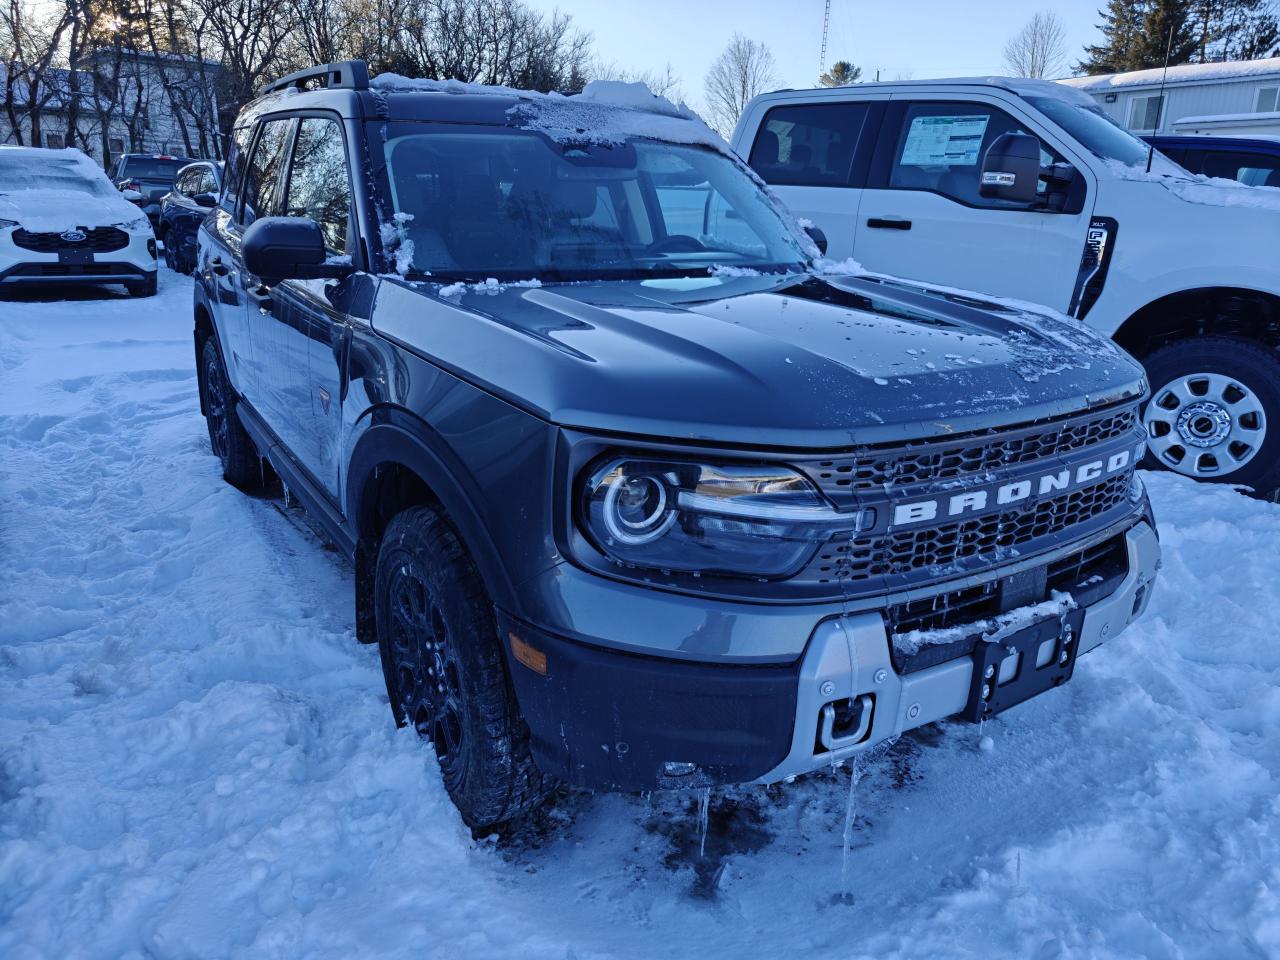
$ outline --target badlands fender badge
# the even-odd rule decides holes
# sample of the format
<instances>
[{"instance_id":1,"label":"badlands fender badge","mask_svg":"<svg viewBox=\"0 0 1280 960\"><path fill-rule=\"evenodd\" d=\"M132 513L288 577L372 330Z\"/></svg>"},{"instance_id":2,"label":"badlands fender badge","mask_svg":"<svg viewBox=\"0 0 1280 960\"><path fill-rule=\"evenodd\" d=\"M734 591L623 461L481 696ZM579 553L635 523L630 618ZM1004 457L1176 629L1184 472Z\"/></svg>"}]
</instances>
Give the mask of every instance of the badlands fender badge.
<instances>
[{"instance_id":1,"label":"badlands fender badge","mask_svg":"<svg viewBox=\"0 0 1280 960\"><path fill-rule=\"evenodd\" d=\"M1113 252L1118 231L1118 221L1109 217L1092 217L1088 226L1082 257L1068 313L1075 318L1083 320L1102 292Z\"/></svg>"}]
</instances>

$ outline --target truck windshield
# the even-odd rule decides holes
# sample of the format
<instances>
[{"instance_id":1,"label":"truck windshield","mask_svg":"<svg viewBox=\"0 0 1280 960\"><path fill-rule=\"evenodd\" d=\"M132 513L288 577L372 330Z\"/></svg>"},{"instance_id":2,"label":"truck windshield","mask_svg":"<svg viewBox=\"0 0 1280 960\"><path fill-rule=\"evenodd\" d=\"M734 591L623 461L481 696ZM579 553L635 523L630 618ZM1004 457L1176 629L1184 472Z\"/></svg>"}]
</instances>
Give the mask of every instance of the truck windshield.
<instances>
[{"instance_id":1,"label":"truck windshield","mask_svg":"<svg viewBox=\"0 0 1280 960\"><path fill-rule=\"evenodd\" d=\"M1051 97L1029 96L1028 101L1064 129L1094 155L1102 159L1116 161L1129 166L1146 166L1149 146L1119 126L1096 107L1090 107Z\"/></svg>"},{"instance_id":2,"label":"truck windshield","mask_svg":"<svg viewBox=\"0 0 1280 960\"><path fill-rule=\"evenodd\" d=\"M610 144L564 143L535 132L493 127L403 123L388 125L382 144L382 184L397 218L390 251L402 271L450 280L516 279L573 280L705 274L715 266L772 271L804 268L807 264L801 240L754 181L730 159L711 149L639 139Z\"/></svg>"}]
</instances>

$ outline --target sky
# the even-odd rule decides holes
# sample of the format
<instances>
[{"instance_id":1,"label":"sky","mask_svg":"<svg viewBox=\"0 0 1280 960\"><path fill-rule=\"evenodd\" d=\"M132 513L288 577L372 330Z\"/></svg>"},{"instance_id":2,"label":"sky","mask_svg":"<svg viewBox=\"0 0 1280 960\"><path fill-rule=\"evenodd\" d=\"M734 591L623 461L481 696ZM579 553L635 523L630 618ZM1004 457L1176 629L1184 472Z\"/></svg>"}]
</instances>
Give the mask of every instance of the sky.
<instances>
[{"instance_id":1,"label":"sky","mask_svg":"<svg viewBox=\"0 0 1280 960\"><path fill-rule=\"evenodd\" d=\"M572 16L576 25L592 33L595 51L603 60L625 68L661 71L668 62L681 80L682 95L695 109L703 107L703 80L712 63L735 31L768 45L776 60L779 88L816 86L822 31L823 0L532 0L531 6L547 11L557 9ZM1071 66L1077 61L1085 44L1098 41L1097 10L1105 0L1056 0L1046 3L1023 0L833 0L827 63L844 58L862 67L864 79L874 79L877 69L884 80L1002 73L1003 45L1038 10L1053 10L1064 24Z\"/></svg>"}]
</instances>

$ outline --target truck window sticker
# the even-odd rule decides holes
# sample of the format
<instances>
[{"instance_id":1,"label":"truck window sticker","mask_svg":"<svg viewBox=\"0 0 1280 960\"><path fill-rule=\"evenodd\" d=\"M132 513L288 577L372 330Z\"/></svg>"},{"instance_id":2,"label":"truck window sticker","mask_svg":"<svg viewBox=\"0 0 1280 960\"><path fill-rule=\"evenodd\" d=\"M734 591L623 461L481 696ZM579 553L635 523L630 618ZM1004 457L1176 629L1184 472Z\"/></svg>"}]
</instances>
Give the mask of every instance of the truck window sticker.
<instances>
[{"instance_id":1,"label":"truck window sticker","mask_svg":"<svg viewBox=\"0 0 1280 960\"><path fill-rule=\"evenodd\" d=\"M990 116L985 115L917 116L912 119L899 163L904 166L975 166L978 162L982 144Z\"/></svg>"}]
</instances>

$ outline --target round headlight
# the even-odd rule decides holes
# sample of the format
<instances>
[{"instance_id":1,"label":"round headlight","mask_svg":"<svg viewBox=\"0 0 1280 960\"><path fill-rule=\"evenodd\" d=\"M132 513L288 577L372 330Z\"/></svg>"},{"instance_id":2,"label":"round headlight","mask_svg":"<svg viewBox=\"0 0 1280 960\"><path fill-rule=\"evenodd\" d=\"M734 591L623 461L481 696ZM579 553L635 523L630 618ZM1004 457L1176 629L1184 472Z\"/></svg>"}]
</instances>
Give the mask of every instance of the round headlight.
<instances>
[{"instance_id":1,"label":"round headlight","mask_svg":"<svg viewBox=\"0 0 1280 960\"><path fill-rule=\"evenodd\" d=\"M658 477L651 474L628 476L619 474L608 487L604 501L603 518L608 534L619 542L633 546L648 543L663 535L675 520L675 514L670 508L670 498L665 483Z\"/></svg>"}]
</instances>

